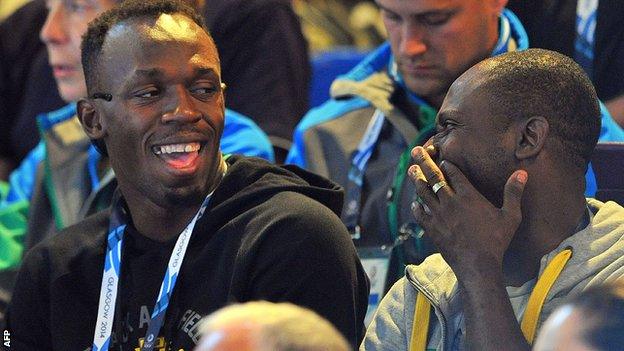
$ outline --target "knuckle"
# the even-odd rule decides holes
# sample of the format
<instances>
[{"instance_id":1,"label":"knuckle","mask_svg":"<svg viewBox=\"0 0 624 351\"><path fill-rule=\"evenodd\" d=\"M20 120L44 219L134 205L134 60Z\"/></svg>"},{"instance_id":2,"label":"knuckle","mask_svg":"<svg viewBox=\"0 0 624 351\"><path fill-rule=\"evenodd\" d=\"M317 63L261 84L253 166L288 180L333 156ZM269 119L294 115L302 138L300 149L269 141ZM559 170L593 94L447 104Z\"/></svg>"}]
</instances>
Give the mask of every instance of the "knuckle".
<instances>
[{"instance_id":1,"label":"knuckle","mask_svg":"<svg viewBox=\"0 0 624 351\"><path fill-rule=\"evenodd\" d=\"M413 151L412 153L412 157L414 161L418 164L421 164L425 162L425 157L423 153L421 152L417 152Z\"/></svg>"},{"instance_id":2,"label":"knuckle","mask_svg":"<svg viewBox=\"0 0 624 351\"><path fill-rule=\"evenodd\" d=\"M415 187L417 194L421 196L427 193L429 186L428 182L420 178L415 181Z\"/></svg>"},{"instance_id":3,"label":"knuckle","mask_svg":"<svg viewBox=\"0 0 624 351\"><path fill-rule=\"evenodd\" d=\"M456 168L451 166L451 165L448 161L444 160L440 163L440 168L444 170L444 174L445 173L450 176L453 176L457 174L457 170Z\"/></svg>"}]
</instances>

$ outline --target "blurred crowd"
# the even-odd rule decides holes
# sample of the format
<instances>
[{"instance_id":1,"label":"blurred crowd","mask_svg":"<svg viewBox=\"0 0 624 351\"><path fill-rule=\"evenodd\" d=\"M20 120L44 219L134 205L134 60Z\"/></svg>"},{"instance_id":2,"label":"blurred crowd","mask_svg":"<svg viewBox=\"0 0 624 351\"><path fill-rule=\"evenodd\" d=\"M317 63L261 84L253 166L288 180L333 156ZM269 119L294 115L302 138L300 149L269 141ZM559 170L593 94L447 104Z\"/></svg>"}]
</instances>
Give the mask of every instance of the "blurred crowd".
<instances>
[{"instance_id":1,"label":"blurred crowd","mask_svg":"<svg viewBox=\"0 0 624 351\"><path fill-rule=\"evenodd\" d=\"M4 331L4 348L14 350L337 350L622 350L624 262L624 30L624 2L617 0L13 0L0 2L0 325Z\"/></svg>"}]
</instances>

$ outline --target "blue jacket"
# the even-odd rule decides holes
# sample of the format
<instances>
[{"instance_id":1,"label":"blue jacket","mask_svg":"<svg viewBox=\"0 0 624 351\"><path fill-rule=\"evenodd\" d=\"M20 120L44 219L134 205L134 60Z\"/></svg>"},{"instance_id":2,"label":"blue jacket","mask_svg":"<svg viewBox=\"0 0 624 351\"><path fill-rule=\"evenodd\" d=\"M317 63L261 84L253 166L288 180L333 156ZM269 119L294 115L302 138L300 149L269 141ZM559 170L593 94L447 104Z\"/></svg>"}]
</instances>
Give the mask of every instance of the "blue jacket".
<instances>
[{"instance_id":1,"label":"blue jacket","mask_svg":"<svg viewBox=\"0 0 624 351\"><path fill-rule=\"evenodd\" d=\"M338 99L333 98L318 107L311 110L306 114L296 128L293 137L293 143L285 163L292 163L304 168L309 168L306 161L305 138L306 131L313 127L332 120L337 119L352 111L372 106L370 102L359 96L346 97L342 96ZM370 54L348 73L336 79L340 80L361 81L373 74L387 68L392 57L389 43L385 42ZM599 138L599 142L624 141L624 131L613 119L601 102L601 113L602 125ZM526 50L529 46L528 38L518 18L510 10L504 10L503 15L509 22L512 35L517 41L517 50ZM586 177L586 195L590 197L594 195L597 189L594 173L590 165ZM421 104L427 104L420 98L411 94L415 100L420 100ZM398 81L396 83L406 89L402 82ZM494 54L503 53L495 50Z\"/></svg>"},{"instance_id":2,"label":"blue jacket","mask_svg":"<svg viewBox=\"0 0 624 351\"><path fill-rule=\"evenodd\" d=\"M61 229L80 220L85 215L108 205L108 198L114 185L114 175L110 171L103 176L98 175L97 167L101 156L79 128L78 122L74 120L77 106L73 103L58 110L37 116L42 139L10 176L8 189L0 202L0 270L13 267L19 263L24 246L24 236L27 232L42 230L34 236ZM239 154L263 158L270 161L274 161L273 149L267 136L251 119L226 108L224 127L221 142L221 152L228 154ZM62 166L56 160L68 156L74 170L69 172L59 170ZM48 210L41 211L40 203L45 203L43 207L51 207L51 214L54 218L50 228L42 228L41 223L48 225L50 215ZM58 144L51 139L59 139L53 136L56 128L65 128L59 134L66 138ZM54 156L55 160L50 161L49 148L55 148ZM98 201L87 200L99 196ZM60 150L56 145L64 145ZM69 155L57 155L65 152ZM72 179L66 175L74 175ZM29 217L37 217L38 221ZM86 168L88 175L84 174Z\"/></svg>"}]
</instances>

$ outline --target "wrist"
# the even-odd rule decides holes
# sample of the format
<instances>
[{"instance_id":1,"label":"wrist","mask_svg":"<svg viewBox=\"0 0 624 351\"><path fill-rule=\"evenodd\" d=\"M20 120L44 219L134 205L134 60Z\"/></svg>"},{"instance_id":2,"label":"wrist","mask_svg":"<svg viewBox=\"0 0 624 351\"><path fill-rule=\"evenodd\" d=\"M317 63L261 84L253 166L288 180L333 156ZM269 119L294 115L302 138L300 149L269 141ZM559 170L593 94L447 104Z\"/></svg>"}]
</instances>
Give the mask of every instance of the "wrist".
<instances>
[{"instance_id":1,"label":"wrist","mask_svg":"<svg viewBox=\"0 0 624 351\"><path fill-rule=\"evenodd\" d=\"M464 286L469 286L478 288L487 282L503 282L503 269L502 260L486 256L488 255L482 255L470 260L466 259L456 263L451 266L460 284Z\"/></svg>"}]
</instances>

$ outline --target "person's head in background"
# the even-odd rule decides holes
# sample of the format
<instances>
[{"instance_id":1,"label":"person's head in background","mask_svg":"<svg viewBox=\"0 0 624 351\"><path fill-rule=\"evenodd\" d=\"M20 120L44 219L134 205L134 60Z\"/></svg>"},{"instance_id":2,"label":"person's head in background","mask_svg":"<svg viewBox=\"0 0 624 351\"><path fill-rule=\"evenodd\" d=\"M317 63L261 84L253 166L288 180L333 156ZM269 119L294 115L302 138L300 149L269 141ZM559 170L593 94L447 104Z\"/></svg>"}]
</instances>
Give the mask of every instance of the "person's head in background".
<instances>
[{"instance_id":1,"label":"person's head in background","mask_svg":"<svg viewBox=\"0 0 624 351\"><path fill-rule=\"evenodd\" d=\"M54 75L60 95L67 102L77 101L87 93L81 61L81 37L86 31L89 23L99 15L124 0L46 0L46 5L49 11L45 23L40 32L40 38L45 43L48 53L48 59ZM184 1L197 9L203 6L204 0L189 0Z\"/></svg>"},{"instance_id":2,"label":"person's head in background","mask_svg":"<svg viewBox=\"0 0 624 351\"><path fill-rule=\"evenodd\" d=\"M491 55L497 43L499 35L499 17L508 0L375 0L380 8L398 70L405 84L412 92L426 100L435 107L440 106L448 89L454 80L470 67Z\"/></svg>"},{"instance_id":3,"label":"person's head in background","mask_svg":"<svg viewBox=\"0 0 624 351\"><path fill-rule=\"evenodd\" d=\"M614 283L590 288L559 308L549 317L537 339L533 351L603 351L620 350L624 349L624 280Z\"/></svg>"},{"instance_id":4,"label":"person's head in background","mask_svg":"<svg viewBox=\"0 0 624 351\"><path fill-rule=\"evenodd\" d=\"M288 303L275 303L258 301L224 307L208 316L202 321L201 328L203 337L194 351L224 351L228 350L251 351L350 351L349 344L336 328L330 323L311 310Z\"/></svg>"}]
</instances>

